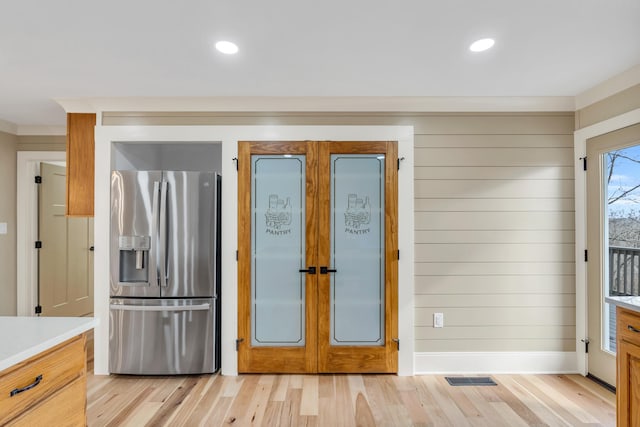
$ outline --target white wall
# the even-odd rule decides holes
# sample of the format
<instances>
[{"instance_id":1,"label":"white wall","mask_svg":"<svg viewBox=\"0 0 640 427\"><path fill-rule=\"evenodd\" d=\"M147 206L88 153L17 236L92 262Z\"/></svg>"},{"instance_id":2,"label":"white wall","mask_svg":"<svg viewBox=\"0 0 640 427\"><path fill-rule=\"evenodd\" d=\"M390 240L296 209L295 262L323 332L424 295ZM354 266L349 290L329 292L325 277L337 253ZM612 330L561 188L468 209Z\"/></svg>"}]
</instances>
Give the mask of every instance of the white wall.
<instances>
[{"instance_id":1,"label":"white wall","mask_svg":"<svg viewBox=\"0 0 640 427\"><path fill-rule=\"evenodd\" d=\"M415 150L415 238L416 282L415 289L416 372L423 373L534 372L575 372L575 283L572 114L541 114L513 115L496 113L489 116L469 114L416 121ZM433 328L433 313L444 313L444 328Z\"/></svg>"}]
</instances>

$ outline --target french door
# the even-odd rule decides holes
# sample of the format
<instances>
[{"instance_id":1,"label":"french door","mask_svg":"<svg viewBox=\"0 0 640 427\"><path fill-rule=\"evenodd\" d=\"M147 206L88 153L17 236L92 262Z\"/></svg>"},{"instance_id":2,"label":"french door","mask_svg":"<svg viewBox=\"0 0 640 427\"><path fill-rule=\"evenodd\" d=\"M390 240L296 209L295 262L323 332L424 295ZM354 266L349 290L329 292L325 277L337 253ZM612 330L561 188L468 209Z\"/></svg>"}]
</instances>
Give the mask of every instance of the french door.
<instances>
[{"instance_id":1,"label":"french door","mask_svg":"<svg viewBox=\"0 0 640 427\"><path fill-rule=\"evenodd\" d=\"M587 269L588 359L588 373L611 385L616 386L616 316L615 307L605 302L605 296L636 296L640 294L640 279L638 261L640 254L640 227L639 223L640 191L640 125L634 125L587 140L587 245L589 253Z\"/></svg>"},{"instance_id":2,"label":"french door","mask_svg":"<svg viewBox=\"0 0 640 427\"><path fill-rule=\"evenodd\" d=\"M238 295L238 372L273 373L362 372L397 372L397 143L393 142L239 142Z\"/></svg>"}]
</instances>

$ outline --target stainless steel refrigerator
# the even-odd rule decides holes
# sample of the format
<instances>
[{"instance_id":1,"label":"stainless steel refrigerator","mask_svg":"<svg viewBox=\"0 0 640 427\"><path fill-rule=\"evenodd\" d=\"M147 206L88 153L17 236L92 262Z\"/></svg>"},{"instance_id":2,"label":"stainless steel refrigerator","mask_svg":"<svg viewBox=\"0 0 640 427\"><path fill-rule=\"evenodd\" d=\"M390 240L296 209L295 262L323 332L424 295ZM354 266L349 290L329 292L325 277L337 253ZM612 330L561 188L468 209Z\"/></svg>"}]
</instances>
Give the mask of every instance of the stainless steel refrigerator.
<instances>
[{"instance_id":1,"label":"stainless steel refrigerator","mask_svg":"<svg viewBox=\"0 0 640 427\"><path fill-rule=\"evenodd\" d=\"M113 171L111 176L110 311L109 367L111 373L147 375L214 373L219 368L220 258L220 176L211 172L157 171Z\"/></svg>"}]
</instances>

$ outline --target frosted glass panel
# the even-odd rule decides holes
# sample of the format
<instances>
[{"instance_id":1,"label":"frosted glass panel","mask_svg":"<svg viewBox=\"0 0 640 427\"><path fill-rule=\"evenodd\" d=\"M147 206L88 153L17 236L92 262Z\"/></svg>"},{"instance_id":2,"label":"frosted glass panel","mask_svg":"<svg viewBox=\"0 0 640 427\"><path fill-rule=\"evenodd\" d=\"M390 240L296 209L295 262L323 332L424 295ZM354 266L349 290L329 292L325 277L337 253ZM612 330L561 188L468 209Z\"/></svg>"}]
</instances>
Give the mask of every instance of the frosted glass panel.
<instances>
[{"instance_id":1,"label":"frosted glass panel","mask_svg":"<svg viewBox=\"0 0 640 427\"><path fill-rule=\"evenodd\" d=\"M331 345L384 345L384 292L385 288L384 229L384 155L345 155L331 155L331 257L332 267L338 271L332 274L331 283Z\"/></svg>"},{"instance_id":2,"label":"frosted glass panel","mask_svg":"<svg viewBox=\"0 0 640 427\"><path fill-rule=\"evenodd\" d=\"M252 265L251 302L252 346L305 346L305 274L299 272L305 265L305 156L261 155L252 155L252 188L251 192L252 216Z\"/></svg>"}]
</instances>

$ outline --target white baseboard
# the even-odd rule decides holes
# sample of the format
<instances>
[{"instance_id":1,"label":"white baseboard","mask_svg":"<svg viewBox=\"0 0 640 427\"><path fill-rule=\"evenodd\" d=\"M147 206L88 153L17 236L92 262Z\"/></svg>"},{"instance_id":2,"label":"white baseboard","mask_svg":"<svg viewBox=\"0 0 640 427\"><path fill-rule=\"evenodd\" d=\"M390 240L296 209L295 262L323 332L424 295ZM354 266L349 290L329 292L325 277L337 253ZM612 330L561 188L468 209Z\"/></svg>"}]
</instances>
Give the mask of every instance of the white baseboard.
<instances>
[{"instance_id":1,"label":"white baseboard","mask_svg":"<svg viewBox=\"0 0 640 427\"><path fill-rule=\"evenodd\" d=\"M539 352L414 352L414 375L429 374L534 374L557 373L578 373L576 352L560 352L543 351Z\"/></svg>"}]
</instances>

